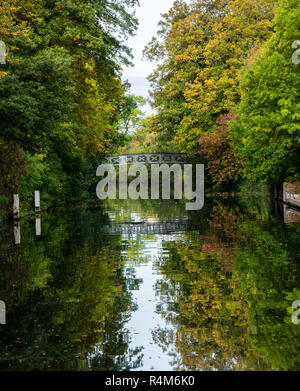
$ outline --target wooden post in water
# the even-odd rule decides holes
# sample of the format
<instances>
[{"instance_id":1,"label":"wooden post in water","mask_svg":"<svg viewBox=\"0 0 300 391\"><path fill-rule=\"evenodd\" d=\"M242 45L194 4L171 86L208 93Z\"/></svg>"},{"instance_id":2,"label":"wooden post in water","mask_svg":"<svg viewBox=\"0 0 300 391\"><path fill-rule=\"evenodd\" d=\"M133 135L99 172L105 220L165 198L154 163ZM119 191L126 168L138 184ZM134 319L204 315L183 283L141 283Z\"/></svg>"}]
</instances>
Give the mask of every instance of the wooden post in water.
<instances>
[{"instance_id":1,"label":"wooden post in water","mask_svg":"<svg viewBox=\"0 0 300 391\"><path fill-rule=\"evenodd\" d=\"M36 236L41 236L41 218L39 214L37 215L36 216Z\"/></svg>"},{"instance_id":2,"label":"wooden post in water","mask_svg":"<svg viewBox=\"0 0 300 391\"><path fill-rule=\"evenodd\" d=\"M36 221L36 236L40 236L41 234L41 225L40 208L40 193L39 191L35 191L35 203Z\"/></svg>"},{"instance_id":3,"label":"wooden post in water","mask_svg":"<svg viewBox=\"0 0 300 391\"><path fill-rule=\"evenodd\" d=\"M19 220L15 220L14 223L14 233L15 243L16 245L20 245L21 241L20 223L20 221Z\"/></svg>"},{"instance_id":4,"label":"wooden post in water","mask_svg":"<svg viewBox=\"0 0 300 391\"><path fill-rule=\"evenodd\" d=\"M6 323L6 306L5 301L4 303L1 299L0 301L0 324L5 325Z\"/></svg>"},{"instance_id":5,"label":"wooden post in water","mask_svg":"<svg viewBox=\"0 0 300 391\"><path fill-rule=\"evenodd\" d=\"M40 193L39 191L35 191L35 211L36 213L40 213Z\"/></svg>"},{"instance_id":6,"label":"wooden post in water","mask_svg":"<svg viewBox=\"0 0 300 391\"><path fill-rule=\"evenodd\" d=\"M20 218L20 213L19 198L18 194L14 194L13 197L13 216L14 220L19 220Z\"/></svg>"}]
</instances>

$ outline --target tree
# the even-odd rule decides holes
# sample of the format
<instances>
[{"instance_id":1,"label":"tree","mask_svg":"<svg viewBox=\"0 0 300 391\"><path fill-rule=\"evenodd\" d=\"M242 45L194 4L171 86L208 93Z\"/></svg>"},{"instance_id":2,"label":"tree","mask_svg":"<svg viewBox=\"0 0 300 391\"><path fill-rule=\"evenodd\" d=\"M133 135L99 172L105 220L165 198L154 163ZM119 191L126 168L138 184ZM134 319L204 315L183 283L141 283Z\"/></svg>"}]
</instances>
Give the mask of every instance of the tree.
<instances>
[{"instance_id":1,"label":"tree","mask_svg":"<svg viewBox=\"0 0 300 391\"><path fill-rule=\"evenodd\" d=\"M197 141L202 134L209 131L214 127L219 116L233 111L240 98L239 75L250 51L260 46L271 34L275 0L234 0L230 1L220 0L197 0L188 5L181 1L175 2L173 7L160 24L159 36L162 42L157 39L152 40L145 52L148 58L161 60L161 63L150 77L153 89L153 105L158 111L154 124L154 130L161 136L162 142L168 141L177 146L180 151L192 156L197 152Z\"/></svg>"},{"instance_id":2,"label":"tree","mask_svg":"<svg viewBox=\"0 0 300 391\"><path fill-rule=\"evenodd\" d=\"M123 136L126 136L134 133L141 124L143 120L144 114L140 108L146 104L146 100L142 96L138 96L130 94L126 94L123 100L119 103L118 107L117 122L117 128Z\"/></svg>"},{"instance_id":3,"label":"tree","mask_svg":"<svg viewBox=\"0 0 300 391\"><path fill-rule=\"evenodd\" d=\"M122 64L129 65L131 57L130 49L124 44L124 39L135 32L137 21L131 8L139 2L135 0L118 1L100 0L88 0L84 2L77 0L62 1L56 0L6 0L0 4L0 39L5 41L7 49L7 64L1 67L0 80L0 135L1 143L9 143L13 141L26 156L28 172L20 180L24 186L21 190L25 198L32 193L37 183L44 194L43 200L48 203L62 201L69 195L86 196L93 184L95 166L104 153L113 151L120 142L120 136L115 124L118 107L125 94L120 75ZM85 179L88 172L89 180Z\"/></svg>"},{"instance_id":4,"label":"tree","mask_svg":"<svg viewBox=\"0 0 300 391\"><path fill-rule=\"evenodd\" d=\"M205 165L212 180L214 185L229 185L231 186L239 180L242 167L240 160L234 154L232 141L229 134L229 128L230 124L236 117L232 114L224 114L217 119L216 124L212 131L203 134L200 138L198 142L199 147L198 152L202 159L205 159Z\"/></svg>"},{"instance_id":5,"label":"tree","mask_svg":"<svg viewBox=\"0 0 300 391\"><path fill-rule=\"evenodd\" d=\"M245 177L252 180L264 180L268 183L280 183L285 180L290 182L300 178L300 115L300 66L293 63L292 58L294 50L292 46L294 41L300 36L300 5L298 0L282 0L274 21L275 32L267 43L262 52L258 54L253 64L248 67L243 74L241 86L242 92L242 98L238 112L238 118L233 127L233 133L236 153L242 160L245 166L244 173Z\"/></svg>"}]
</instances>

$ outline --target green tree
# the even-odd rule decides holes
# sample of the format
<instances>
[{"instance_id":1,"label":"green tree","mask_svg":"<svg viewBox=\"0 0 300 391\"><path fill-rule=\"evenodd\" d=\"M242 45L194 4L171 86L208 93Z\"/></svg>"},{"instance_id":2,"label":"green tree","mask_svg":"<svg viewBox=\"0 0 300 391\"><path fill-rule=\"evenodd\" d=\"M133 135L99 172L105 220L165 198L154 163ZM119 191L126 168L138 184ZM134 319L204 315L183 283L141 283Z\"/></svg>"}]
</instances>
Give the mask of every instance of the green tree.
<instances>
[{"instance_id":1,"label":"green tree","mask_svg":"<svg viewBox=\"0 0 300 391\"><path fill-rule=\"evenodd\" d=\"M102 154L114 150L120 141L120 136L115 124L118 107L124 96L124 89L120 75L122 64L130 64L130 50L124 43L124 39L133 33L138 23L131 9L137 4L137 0L115 1L101 0L84 2L77 0L62 1L52 0L25 1L7 0L0 4L0 37L7 45L7 65L1 66L0 83L0 136L2 144L14 142L27 159L27 174L21 179L23 199L28 200L36 185L43 193L42 199L47 204L64 200L67 195L86 196L92 188L95 168Z\"/></svg>"},{"instance_id":2,"label":"green tree","mask_svg":"<svg viewBox=\"0 0 300 391\"><path fill-rule=\"evenodd\" d=\"M126 136L134 133L141 124L145 114L141 111L141 107L142 107L146 104L146 100L142 96L138 96L130 94L126 94L123 100L119 103L118 107L117 122L117 128L123 136Z\"/></svg>"},{"instance_id":3,"label":"green tree","mask_svg":"<svg viewBox=\"0 0 300 391\"><path fill-rule=\"evenodd\" d=\"M236 154L242 159L245 168L244 173L246 178L253 180L264 180L268 183L280 183L285 180L292 181L300 178L300 125L299 121L300 101L300 65L293 64L292 57L294 50L292 46L294 41L300 38L300 3L296 0L282 0L274 21L275 32L262 51L244 73L241 84L242 92L242 98L238 112L238 119L233 127L233 134Z\"/></svg>"},{"instance_id":4,"label":"green tree","mask_svg":"<svg viewBox=\"0 0 300 391\"><path fill-rule=\"evenodd\" d=\"M231 112L240 99L239 74L251 50L257 48L270 36L272 29L272 22L276 0L236 0L231 1L217 0L197 0L188 5L181 1L175 2L173 7L160 23L159 38L152 40L145 52L149 59L161 60L161 63L150 77L153 89L152 97L154 106L158 112L153 122L154 129L161 137L163 144L167 141L176 146L180 151L192 156L198 151L197 143L202 134L209 131L214 127L219 116Z\"/></svg>"}]
</instances>

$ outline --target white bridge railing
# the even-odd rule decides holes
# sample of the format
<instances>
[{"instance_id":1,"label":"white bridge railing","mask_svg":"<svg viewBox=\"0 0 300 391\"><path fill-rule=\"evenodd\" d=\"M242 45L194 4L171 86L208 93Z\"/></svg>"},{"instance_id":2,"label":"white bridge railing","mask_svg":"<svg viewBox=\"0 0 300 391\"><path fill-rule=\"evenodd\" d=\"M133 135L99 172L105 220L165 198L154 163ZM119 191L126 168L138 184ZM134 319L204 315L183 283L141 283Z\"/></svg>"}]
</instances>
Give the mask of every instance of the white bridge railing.
<instances>
[{"instance_id":1,"label":"white bridge railing","mask_svg":"<svg viewBox=\"0 0 300 391\"><path fill-rule=\"evenodd\" d=\"M110 234L114 234L118 235L123 234L144 234L148 235L155 234L170 234L178 232L183 232L189 230L196 230L200 228L195 224L190 221L176 221L172 222L147 222L133 223L135 222L127 223L118 223L114 222L109 226L103 227L103 231Z\"/></svg>"},{"instance_id":2,"label":"white bridge railing","mask_svg":"<svg viewBox=\"0 0 300 391\"><path fill-rule=\"evenodd\" d=\"M186 161L181 154L164 153L152 154L148 154L135 154L125 155L106 157L105 160L110 164L116 166L123 165L127 163L129 165L138 163L147 164L182 164L186 163Z\"/></svg>"}]
</instances>

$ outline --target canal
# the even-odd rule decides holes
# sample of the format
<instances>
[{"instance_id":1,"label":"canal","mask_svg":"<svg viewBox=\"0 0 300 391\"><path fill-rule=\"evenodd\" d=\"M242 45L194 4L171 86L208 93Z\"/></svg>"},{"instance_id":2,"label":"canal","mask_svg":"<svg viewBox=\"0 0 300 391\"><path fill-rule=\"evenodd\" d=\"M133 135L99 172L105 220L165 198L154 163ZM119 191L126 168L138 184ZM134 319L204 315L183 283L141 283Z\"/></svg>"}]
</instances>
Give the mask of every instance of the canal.
<instances>
[{"instance_id":1,"label":"canal","mask_svg":"<svg viewBox=\"0 0 300 391\"><path fill-rule=\"evenodd\" d=\"M300 370L300 324L292 320L293 311L292 303L300 299L300 225L296 218L290 222L283 218L281 208L264 198L246 196L229 198L207 197L203 210L187 212L183 201L117 201L97 202L49 211L41 215L41 235L36 236L35 218L20 220L20 244L15 244L16 232L11 224L0 224L0 298L6 305L6 324L0 325L0 370L257 370Z\"/></svg>"}]
</instances>

